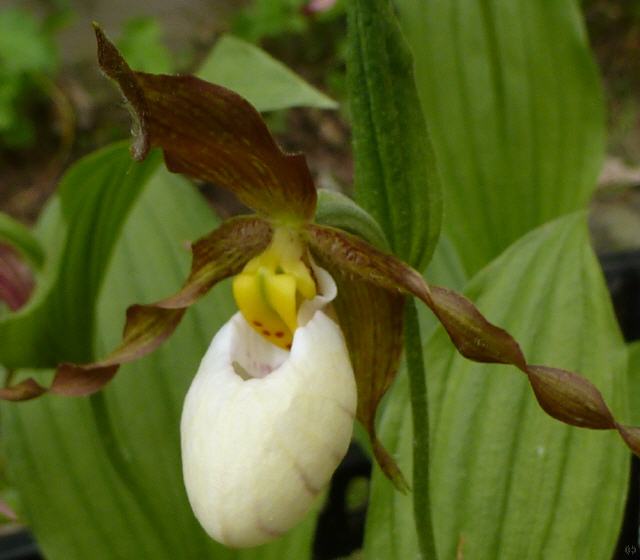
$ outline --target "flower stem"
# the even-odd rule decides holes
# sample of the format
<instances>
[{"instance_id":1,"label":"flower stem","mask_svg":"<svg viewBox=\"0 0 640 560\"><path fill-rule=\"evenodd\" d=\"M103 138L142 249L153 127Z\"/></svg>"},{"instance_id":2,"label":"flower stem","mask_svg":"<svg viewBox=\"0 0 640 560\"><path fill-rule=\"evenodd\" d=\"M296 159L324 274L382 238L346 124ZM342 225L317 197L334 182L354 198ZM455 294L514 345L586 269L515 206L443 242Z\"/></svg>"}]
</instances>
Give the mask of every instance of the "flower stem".
<instances>
[{"instance_id":1,"label":"flower stem","mask_svg":"<svg viewBox=\"0 0 640 560\"><path fill-rule=\"evenodd\" d=\"M156 511L122 451L118 443L114 428L103 390L89 396L90 407L99 436L99 441L118 478L125 488L129 492L144 518L150 527L152 534L157 536L165 550L171 550L172 546L167 537L161 521L158 517Z\"/></svg>"},{"instance_id":2,"label":"flower stem","mask_svg":"<svg viewBox=\"0 0 640 560\"><path fill-rule=\"evenodd\" d=\"M429 470L430 462L429 417L427 388L422 349L422 342L416 307L413 299L408 300L405 310L405 338L406 360L410 386L413 427L413 493L414 515L421 557L430 560L437 560L437 555L431 515L430 488L430 474Z\"/></svg>"}]
</instances>

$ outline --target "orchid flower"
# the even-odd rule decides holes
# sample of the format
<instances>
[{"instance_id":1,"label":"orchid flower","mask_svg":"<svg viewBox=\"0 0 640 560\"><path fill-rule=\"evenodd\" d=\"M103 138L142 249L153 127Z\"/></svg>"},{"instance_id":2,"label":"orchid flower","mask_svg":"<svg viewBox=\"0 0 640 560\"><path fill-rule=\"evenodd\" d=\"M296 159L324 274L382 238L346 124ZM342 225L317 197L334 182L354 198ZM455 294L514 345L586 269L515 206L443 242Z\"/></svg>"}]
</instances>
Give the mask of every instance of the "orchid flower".
<instances>
[{"instance_id":1,"label":"orchid flower","mask_svg":"<svg viewBox=\"0 0 640 560\"><path fill-rule=\"evenodd\" d=\"M489 323L468 299L447 289L428 285L421 274L386 250L384 237L353 225L350 232L328 223L316 223L318 196L303 156L284 154L275 142L258 112L239 95L191 76L154 75L131 70L113 44L96 28L100 68L119 85L134 118L133 158L143 160L153 146L162 148L167 169L225 187L256 214L232 218L192 245L193 259L190 274L179 293L155 303L129 307L122 344L99 363L60 365L48 390L31 379L0 390L2 398L20 400L51 392L68 395L88 395L100 389L114 376L119 366L153 351L174 331L188 307L224 278L233 277L233 293L239 310L214 337L186 396L181 425L183 467L186 490L196 516L210 536L232 547L252 546L277 537L300 520L331 476L348 447L354 415L368 431L376 461L399 490L409 487L395 462L375 435L375 418L378 405L396 375L403 345L403 310L407 297L417 297L433 311L462 355L476 361L514 365L526 375L542 408L555 418L572 425L596 429L616 429L636 455L640 452L640 429L617 423L596 387L578 374L555 368L528 364L518 343L506 331Z\"/></svg>"}]
</instances>

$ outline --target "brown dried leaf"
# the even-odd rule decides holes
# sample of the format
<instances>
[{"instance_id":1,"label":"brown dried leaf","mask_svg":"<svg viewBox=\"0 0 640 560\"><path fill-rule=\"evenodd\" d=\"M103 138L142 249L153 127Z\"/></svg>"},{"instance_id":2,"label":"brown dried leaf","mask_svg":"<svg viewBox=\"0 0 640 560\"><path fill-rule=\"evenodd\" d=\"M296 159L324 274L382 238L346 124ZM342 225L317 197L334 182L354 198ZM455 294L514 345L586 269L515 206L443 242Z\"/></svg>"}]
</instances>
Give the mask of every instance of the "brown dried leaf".
<instances>
[{"instance_id":1,"label":"brown dried leaf","mask_svg":"<svg viewBox=\"0 0 640 560\"><path fill-rule=\"evenodd\" d=\"M310 220L314 215L316 203L316 191L303 154L292 155L283 153L271 135L260 115L246 100L228 89L211 84L192 76L155 75L132 71L116 48L96 25L99 64L106 75L116 81L129 104L134 120L135 142L131 150L136 159L144 159L152 146L160 146L163 150L167 167L173 171L211 182L232 192L247 206L268 217L300 222Z\"/></svg>"}]
</instances>

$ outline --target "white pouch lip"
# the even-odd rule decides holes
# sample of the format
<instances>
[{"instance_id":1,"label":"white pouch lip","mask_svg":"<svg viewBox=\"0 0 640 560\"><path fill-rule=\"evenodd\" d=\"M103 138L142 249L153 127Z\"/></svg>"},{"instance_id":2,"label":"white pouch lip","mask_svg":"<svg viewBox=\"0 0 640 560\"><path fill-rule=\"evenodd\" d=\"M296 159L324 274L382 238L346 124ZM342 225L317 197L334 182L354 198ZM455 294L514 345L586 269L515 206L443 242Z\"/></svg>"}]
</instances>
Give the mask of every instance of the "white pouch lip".
<instances>
[{"instance_id":1,"label":"white pouch lip","mask_svg":"<svg viewBox=\"0 0 640 560\"><path fill-rule=\"evenodd\" d=\"M214 336L185 400L181 427L185 484L193 510L203 526L212 537L230 546L251 546L271 540L288 529L303 517L318 493L327 483L349 444L356 405L356 389L347 349L340 328L320 309L335 296L335 284L327 272L314 265L314 272L322 294L302 305L299 311L300 326L295 332L291 351L286 351L269 343L249 326L239 312ZM233 362L240 364L252 377L243 380Z\"/></svg>"}]
</instances>

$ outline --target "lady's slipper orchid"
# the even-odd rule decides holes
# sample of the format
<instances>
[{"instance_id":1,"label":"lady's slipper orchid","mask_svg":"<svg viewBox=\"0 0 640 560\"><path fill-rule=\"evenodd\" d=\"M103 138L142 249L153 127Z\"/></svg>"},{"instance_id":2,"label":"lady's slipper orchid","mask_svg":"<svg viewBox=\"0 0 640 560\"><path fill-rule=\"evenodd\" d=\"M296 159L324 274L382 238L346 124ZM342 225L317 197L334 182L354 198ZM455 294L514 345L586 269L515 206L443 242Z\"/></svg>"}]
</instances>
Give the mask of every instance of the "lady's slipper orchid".
<instances>
[{"instance_id":1,"label":"lady's slipper orchid","mask_svg":"<svg viewBox=\"0 0 640 560\"><path fill-rule=\"evenodd\" d=\"M347 349L339 326L322 310L336 295L335 283L326 271L314 266L320 294L306 298L293 318L293 339L283 331L292 323L274 316L281 302L284 316L290 312L291 296L295 307L295 284L279 290L279 280L293 279L286 273L271 275L260 286L260 270L246 283L242 275L235 277L235 291L241 293L241 310L214 337L187 395L183 409L181 429L184 481L194 513L210 536L229 546L255 546L279 536L300 520L329 479L348 448L356 409L356 387ZM273 244L262 255L270 265L274 248L282 241L278 229ZM298 260L303 278L311 280L305 264Z\"/></svg>"},{"instance_id":2,"label":"lady's slipper orchid","mask_svg":"<svg viewBox=\"0 0 640 560\"><path fill-rule=\"evenodd\" d=\"M135 121L134 158L144 159L153 145L162 148L168 169L225 187L257 214L232 218L193 245L192 270L180 292L156 303L129 307L122 345L101 361L87 365L61 364L49 391L67 395L86 395L98 390L113 377L120 364L137 359L158 347L175 329L187 308L221 280L234 276L233 291L240 310L214 338L184 403L182 437L185 484L195 513L211 536L232 546L253 545L283 533L303 515L315 495L327 481L347 447L353 411L370 435L374 456L387 476L402 490L408 487L395 463L375 436L375 412L396 373L402 347L402 321L405 298L414 295L431 308L462 355L475 361L512 364L526 374L543 410L567 424L595 429L616 429L636 455L640 453L640 429L618 424L594 385L573 372L528 364L517 342L506 331L489 323L467 299L447 289L427 285L421 275L396 257L341 229L313 222L318 198L303 156L282 153L255 109L235 93L190 76L155 75L132 71L115 47L96 29L100 64L105 74L116 81L128 102ZM30 379L0 390L0 397L15 400L33 398L48 390Z\"/></svg>"}]
</instances>

